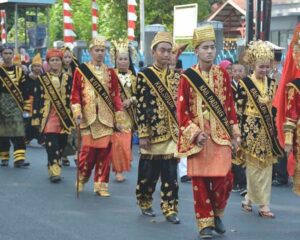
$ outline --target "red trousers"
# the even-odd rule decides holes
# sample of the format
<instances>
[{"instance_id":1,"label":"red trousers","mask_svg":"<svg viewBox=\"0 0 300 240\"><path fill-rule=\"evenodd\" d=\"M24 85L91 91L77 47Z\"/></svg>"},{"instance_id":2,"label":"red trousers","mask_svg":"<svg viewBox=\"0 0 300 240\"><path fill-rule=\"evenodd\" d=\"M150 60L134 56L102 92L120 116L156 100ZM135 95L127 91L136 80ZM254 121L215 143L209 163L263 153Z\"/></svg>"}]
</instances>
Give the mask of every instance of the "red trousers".
<instances>
[{"instance_id":1,"label":"red trousers","mask_svg":"<svg viewBox=\"0 0 300 240\"><path fill-rule=\"evenodd\" d=\"M214 227L214 216L223 216L225 207L226 207L229 196L232 189L233 181L233 176L230 171L225 177L192 177L192 181L194 200L194 205L196 217L198 224L199 230L208 227Z\"/></svg>"},{"instance_id":2,"label":"red trousers","mask_svg":"<svg viewBox=\"0 0 300 240\"><path fill-rule=\"evenodd\" d=\"M89 146L85 146L83 145L80 152L79 161L79 169L80 179L82 179L85 183L90 177L93 169L95 166L94 178L94 182L97 183L107 183L109 182L109 178L111 161L111 144L109 144L107 148L94 148Z\"/></svg>"}]
</instances>

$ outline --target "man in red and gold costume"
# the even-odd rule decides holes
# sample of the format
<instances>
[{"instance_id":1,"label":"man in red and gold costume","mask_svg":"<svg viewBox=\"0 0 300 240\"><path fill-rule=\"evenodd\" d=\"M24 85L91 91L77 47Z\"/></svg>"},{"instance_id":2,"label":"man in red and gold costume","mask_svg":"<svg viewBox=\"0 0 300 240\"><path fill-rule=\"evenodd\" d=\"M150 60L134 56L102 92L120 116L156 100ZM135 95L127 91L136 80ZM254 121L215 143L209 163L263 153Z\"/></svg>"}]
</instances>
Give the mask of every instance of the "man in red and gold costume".
<instances>
[{"instance_id":1,"label":"man in red and gold costume","mask_svg":"<svg viewBox=\"0 0 300 240\"><path fill-rule=\"evenodd\" d=\"M188 174L192 179L195 207L195 212L201 238L206 239L212 238L212 230L222 235L226 231L221 219L223 215L232 186L233 177L231 173L232 149L232 143L236 146L239 141L240 135L238 127L232 92L230 84L230 79L227 72L218 66L212 64L216 55L215 38L215 33L212 25L207 25L194 30L193 43L198 60L198 64L188 69L181 75L178 94L177 113L179 124L179 133L178 150L179 156L188 156Z\"/></svg>"},{"instance_id":2,"label":"man in red and gold costume","mask_svg":"<svg viewBox=\"0 0 300 240\"><path fill-rule=\"evenodd\" d=\"M106 49L105 45L106 41L104 37L98 36L91 41L89 48L92 59L90 63L80 65L76 70L74 74L73 86L71 99L73 115L76 121L80 126L82 142L81 146L78 166L79 168L79 178L78 187L79 191L83 190L84 183L88 180L95 165L94 186L94 192L101 196L106 197L110 196L108 189L109 176L111 159L111 138L115 129L121 130L124 123L124 113L122 110L122 105L120 95L120 90L118 84L118 79L113 69L110 69L103 63Z\"/></svg>"},{"instance_id":3,"label":"man in red and gold costume","mask_svg":"<svg viewBox=\"0 0 300 240\"><path fill-rule=\"evenodd\" d=\"M288 156L288 172L290 176L293 176L293 191L298 195L300 195L300 36L300 23L297 26L288 50L281 78L277 93L273 104L277 109L276 121L278 132L278 138L282 147L283 145Z\"/></svg>"}]
</instances>

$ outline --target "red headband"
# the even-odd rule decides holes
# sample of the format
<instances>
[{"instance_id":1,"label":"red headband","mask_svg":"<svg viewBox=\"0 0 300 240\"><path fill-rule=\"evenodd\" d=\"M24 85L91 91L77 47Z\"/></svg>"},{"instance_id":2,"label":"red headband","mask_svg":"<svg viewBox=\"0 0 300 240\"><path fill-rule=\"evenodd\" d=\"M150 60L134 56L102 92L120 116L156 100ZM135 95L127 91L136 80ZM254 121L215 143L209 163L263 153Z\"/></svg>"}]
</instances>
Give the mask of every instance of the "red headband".
<instances>
[{"instance_id":1,"label":"red headband","mask_svg":"<svg viewBox=\"0 0 300 240\"><path fill-rule=\"evenodd\" d=\"M50 58L55 57L60 57L58 58L63 59L63 54L61 50L57 49L49 49L47 52L46 56L46 60L49 61Z\"/></svg>"}]
</instances>

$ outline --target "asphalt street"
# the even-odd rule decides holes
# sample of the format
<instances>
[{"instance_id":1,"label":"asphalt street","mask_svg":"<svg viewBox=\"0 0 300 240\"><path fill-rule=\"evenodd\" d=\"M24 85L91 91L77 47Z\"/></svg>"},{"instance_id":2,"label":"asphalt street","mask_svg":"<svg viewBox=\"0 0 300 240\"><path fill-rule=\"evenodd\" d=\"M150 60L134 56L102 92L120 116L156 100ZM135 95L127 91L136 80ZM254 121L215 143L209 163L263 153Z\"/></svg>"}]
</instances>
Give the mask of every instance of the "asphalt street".
<instances>
[{"instance_id":1,"label":"asphalt street","mask_svg":"<svg viewBox=\"0 0 300 240\"><path fill-rule=\"evenodd\" d=\"M84 191L76 200L75 186L76 170L73 160L71 166L63 168L63 181L57 185L49 182L46 164L46 153L44 149L39 147L28 147L27 158L31 163L30 169L14 169L11 162L9 168L0 168L0 240L124 240L193 240L198 238L197 226L194 217L191 183L181 183L179 191L180 216L181 224L175 225L166 222L161 213L159 205L160 197L159 184L154 195L154 207L158 217L152 218L142 216L136 204L135 195L135 188L137 176L138 155L136 145L132 171L125 174L127 180L123 183L114 182L114 174L111 174L110 192L111 198L102 198L93 194L93 184L91 180L85 187ZM276 215L276 219L272 220L261 219L258 215L256 206L253 213L244 213L241 209L241 198L238 193L232 193L228 205L224 219L227 231L224 236L215 235L215 239L234 240L300 240L300 198L293 194L290 187L273 187L271 207Z\"/></svg>"}]
</instances>

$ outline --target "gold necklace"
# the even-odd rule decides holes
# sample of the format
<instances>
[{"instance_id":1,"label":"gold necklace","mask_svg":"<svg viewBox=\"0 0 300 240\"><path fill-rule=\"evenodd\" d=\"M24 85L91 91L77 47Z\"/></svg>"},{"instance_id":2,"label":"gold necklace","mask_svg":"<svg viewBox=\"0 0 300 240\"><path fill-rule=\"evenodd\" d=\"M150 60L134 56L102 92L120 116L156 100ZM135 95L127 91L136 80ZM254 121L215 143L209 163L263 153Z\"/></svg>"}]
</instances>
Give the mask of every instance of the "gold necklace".
<instances>
[{"instance_id":1,"label":"gold necklace","mask_svg":"<svg viewBox=\"0 0 300 240\"><path fill-rule=\"evenodd\" d=\"M259 95L258 99L261 103L266 104L270 102L270 99L268 93L268 81L267 77L264 77L264 88L260 93L260 97ZM255 81L257 84L260 80L257 79L253 73L252 77Z\"/></svg>"}]
</instances>

